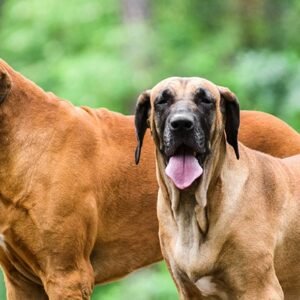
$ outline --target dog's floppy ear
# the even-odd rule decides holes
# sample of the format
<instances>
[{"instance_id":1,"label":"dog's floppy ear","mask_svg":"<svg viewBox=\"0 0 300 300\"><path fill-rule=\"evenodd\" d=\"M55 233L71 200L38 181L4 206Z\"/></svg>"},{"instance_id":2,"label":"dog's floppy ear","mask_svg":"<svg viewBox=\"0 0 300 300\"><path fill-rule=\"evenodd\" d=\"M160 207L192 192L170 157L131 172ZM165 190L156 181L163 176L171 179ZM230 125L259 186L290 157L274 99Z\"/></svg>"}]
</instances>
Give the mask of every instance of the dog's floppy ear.
<instances>
[{"instance_id":1,"label":"dog's floppy ear","mask_svg":"<svg viewBox=\"0 0 300 300\"><path fill-rule=\"evenodd\" d=\"M143 139L146 131L148 127L148 117L150 110L150 90L145 90L138 98L136 107L135 118L135 124L137 140L137 145L135 153L135 163L138 164L140 159L142 145L143 143Z\"/></svg>"},{"instance_id":2,"label":"dog's floppy ear","mask_svg":"<svg viewBox=\"0 0 300 300\"><path fill-rule=\"evenodd\" d=\"M4 101L9 92L11 88L11 80L9 76L6 71L2 70L0 66L0 104Z\"/></svg>"},{"instance_id":3,"label":"dog's floppy ear","mask_svg":"<svg viewBox=\"0 0 300 300\"><path fill-rule=\"evenodd\" d=\"M237 159L239 159L238 137L238 133L240 122L240 112L239 103L235 94L231 92L228 88L224 87L218 87L221 95L221 98L224 104L226 120L225 123L225 129L227 141L234 149Z\"/></svg>"}]
</instances>

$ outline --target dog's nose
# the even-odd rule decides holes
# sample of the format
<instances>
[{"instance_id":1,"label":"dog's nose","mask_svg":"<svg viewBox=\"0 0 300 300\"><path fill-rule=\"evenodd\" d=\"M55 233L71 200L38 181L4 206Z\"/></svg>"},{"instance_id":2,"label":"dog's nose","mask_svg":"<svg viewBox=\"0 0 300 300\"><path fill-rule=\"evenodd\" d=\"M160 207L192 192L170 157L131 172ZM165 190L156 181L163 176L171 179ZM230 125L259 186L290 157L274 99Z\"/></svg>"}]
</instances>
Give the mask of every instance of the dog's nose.
<instances>
[{"instance_id":1,"label":"dog's nose","mask_svg":"<svg viewBox=\"0 0 300 300\"><path fill-rule=\"evenodd\" d=\"M170 120L170 124L171 130L176 131L189 131L193 129L194 127L194 122L192 116L180 114L175 114Z\"/></svg>"}]
</instances>

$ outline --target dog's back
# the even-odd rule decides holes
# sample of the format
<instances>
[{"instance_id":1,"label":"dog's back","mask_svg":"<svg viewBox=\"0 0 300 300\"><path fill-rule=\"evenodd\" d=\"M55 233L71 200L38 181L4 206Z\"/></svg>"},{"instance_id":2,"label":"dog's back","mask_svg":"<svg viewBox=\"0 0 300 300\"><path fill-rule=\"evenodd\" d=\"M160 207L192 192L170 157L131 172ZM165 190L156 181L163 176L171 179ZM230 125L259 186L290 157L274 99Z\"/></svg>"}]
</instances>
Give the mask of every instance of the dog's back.
<instances>
[{"instance_id":1,"label":"dog's back","mask_svg":"<svg viewBox=\"0 0 300 300\"><path fill-rule=\"evenodd\" d=\"M253 149L278 157L286 157L286 153L289 153L289 156L300 154L300 134L288 125L279 119L267 113L254 111L241 111L241 122L239 134L239 138L244 144ZM269 142L267 137L272 133L272 137ZM250 135L253 138L248 143ZM250 122L251 126L247 126Z\"/></svg>"}]
</instances>

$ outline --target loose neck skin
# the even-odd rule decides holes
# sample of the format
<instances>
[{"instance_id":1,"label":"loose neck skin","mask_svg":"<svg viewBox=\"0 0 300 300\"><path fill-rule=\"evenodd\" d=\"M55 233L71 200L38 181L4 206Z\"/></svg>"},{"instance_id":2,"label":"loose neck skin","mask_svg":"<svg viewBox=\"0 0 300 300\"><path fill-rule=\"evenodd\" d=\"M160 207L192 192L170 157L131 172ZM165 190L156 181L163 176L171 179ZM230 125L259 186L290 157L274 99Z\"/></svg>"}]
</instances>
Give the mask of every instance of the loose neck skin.
<instances>
[{"instance_id":1,"label":"loose neck skin","mask_svg":"<svg viewBox=\"0 0 300 300\"><path fill-rule=\"evenodd\" d=\"M157 174L159 185L163 195L164 201L166 201L174 220L178 227L184 226L186 228L196 221L198 229L198 235L200 235L203 239L208 232L210 220L210 214L208 214L207 209L214 199L218 199L218 201L222 199L221 195L223 188L222 174L226 165L228 160L236 159L232 150L227 149L225 134L212 142L212 147L213 151L206 160L203 167L204 171L200 179L197 179L190 188L182 191L176 188L169 178L165 175L165 165L163 157L158 149L156 152L157 160ZM215 212L211 212L213 215Z\"/></svg>"},{"instance_id":2,"label":"loose neck skin","mask_svg":"<svg viewBox=\"0 0 300 300\"><path fill-rule=\"evenodd\" d=\"M192 186L188 189L183 191L178 190L171 181L165 174L165 164L162 156L158 150L156 151L157 159L157 175L160 188L158 200L158 211L159 223L168 221L168 232L174 257L182 270L186 270L192 280L196 280L212 271L212 269L221 249L227 238L230 231L232 221L235 217L236 210L232 209L238 201L242 187L247 179L248 171L243 168L237 159L233 149L226 142L224 134L211 143L213 151L209 156L203 166L204 171L200 179L194 182ZM233 172L236 167L241 168L241 173ZM228 211L228 214L223 214L224 210ZM237 179L235 174L239 174ZM181 253L185 253L184 258Z\"/></svg>"}]
</instances>

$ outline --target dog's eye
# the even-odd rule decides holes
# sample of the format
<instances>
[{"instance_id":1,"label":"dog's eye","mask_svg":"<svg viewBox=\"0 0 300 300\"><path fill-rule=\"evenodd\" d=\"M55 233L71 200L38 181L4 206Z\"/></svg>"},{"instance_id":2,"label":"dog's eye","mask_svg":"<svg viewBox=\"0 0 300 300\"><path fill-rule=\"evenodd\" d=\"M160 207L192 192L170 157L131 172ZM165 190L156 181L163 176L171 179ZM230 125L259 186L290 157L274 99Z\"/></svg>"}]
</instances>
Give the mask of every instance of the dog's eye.
<instances>
[{"instance_id":1,"label":"dog's eye","mask_svg":"<svg viewBox=\"0 0 300 300\"><path fill-rule=\"evenodd\" d=\"M160 97L156 102L157 105L164 105L168 103L168 99L163 97Z\"/></svg>"},{"instance_id":2,"label":"dog's eye","mask_svg":"<svg viewBox=\"0 0 300 300\"><path fill-rule=\"evenodd\" d=\"M212 99L207 97L203 97L201 100L201 103L206 104L212 104L213 103Z\"/></svg>"},{"instance_id":3,"label":"dog's eye","mask_svg":"<svg viewBox=\"0 0 300 300\"><path fill-rule=\"evenodd\" d=\"M200 88L199 88L195 95L196 99L196 100L199 104L210 105L214 103L214 100L210 93L205 90L206 89Z\"/></svg>"},{"instance_id":4,"label":"dog's eye","mask_svg":"<svg viewBox=\"0 0 300 300\"><path fill-rule=\"evenodd\" d=\"M172 96L171 92L168 90L164 90L160 95L157 100L156 103L158 105L164 105L168 104L168 103L170 100Z\"/></svg>"}]
</instances>

